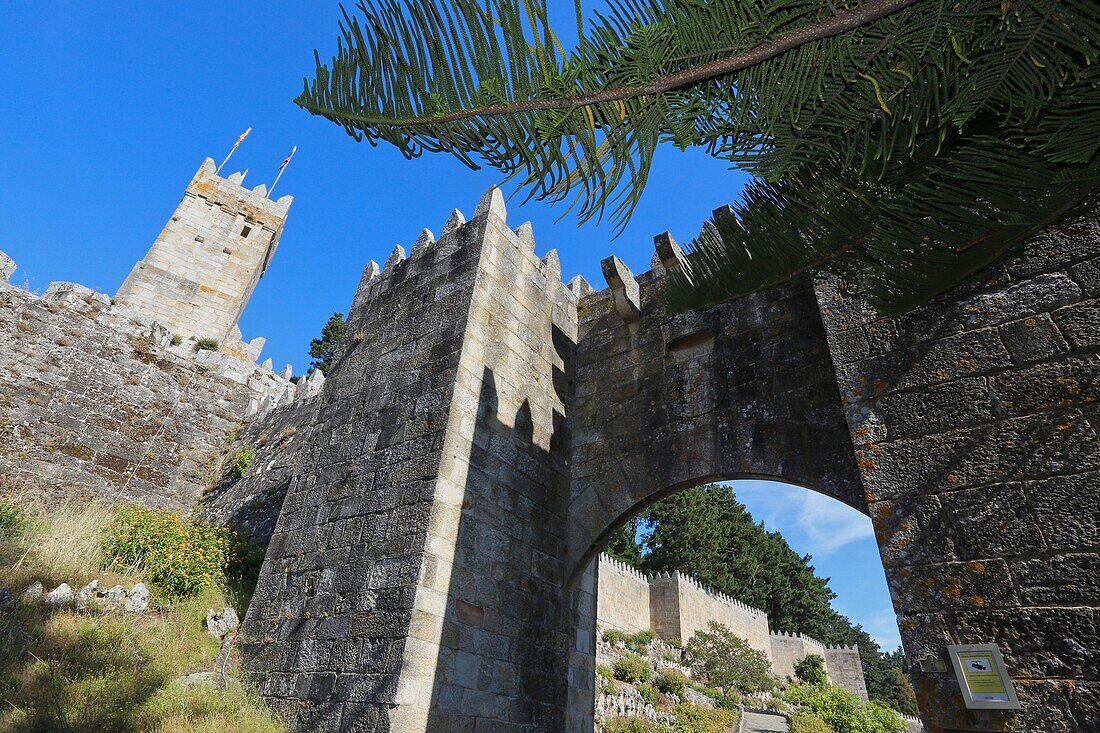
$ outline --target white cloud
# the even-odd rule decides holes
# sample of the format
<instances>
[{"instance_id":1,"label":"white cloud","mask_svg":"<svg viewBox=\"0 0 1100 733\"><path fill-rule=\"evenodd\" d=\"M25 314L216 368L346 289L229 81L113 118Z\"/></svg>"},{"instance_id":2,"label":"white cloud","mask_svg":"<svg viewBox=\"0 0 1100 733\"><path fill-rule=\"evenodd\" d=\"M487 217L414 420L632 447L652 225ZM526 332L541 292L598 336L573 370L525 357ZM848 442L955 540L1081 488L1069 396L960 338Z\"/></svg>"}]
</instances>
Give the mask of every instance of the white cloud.
<instances>
[{"instance_id":1,"label":"white cloud","mask_svg":"<svg viewBox=\"0 0 1100 733\"><path fill-rule=\"evenodd\" d=\"M874 535L870 519L865 515L839 501L812 491L805 490L798 514L798 525L814 549L815 556L825 557L851 543Z\"/></svg>"}]
</instances>

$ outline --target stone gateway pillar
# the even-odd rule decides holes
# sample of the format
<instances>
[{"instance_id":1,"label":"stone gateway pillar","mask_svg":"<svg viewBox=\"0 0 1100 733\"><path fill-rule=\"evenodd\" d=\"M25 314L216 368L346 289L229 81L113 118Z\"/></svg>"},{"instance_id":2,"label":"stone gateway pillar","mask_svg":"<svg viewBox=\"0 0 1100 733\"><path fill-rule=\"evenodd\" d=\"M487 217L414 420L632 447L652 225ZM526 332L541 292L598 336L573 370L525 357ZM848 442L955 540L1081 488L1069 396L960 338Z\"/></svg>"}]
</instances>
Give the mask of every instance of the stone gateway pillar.
<instances>
[{"instance_id":1,"label":"stone gateway pillar","mask_svg":"<svg viewBox=\"0 0 1100 733\"><path fill-rule=\"evenodd\" d=\"M565 560L568 490L566 406L571 399L570 375L576 334L576 296L562 283L556 253L537 259L529 228L508 229L501 192L492 189L467 224L456 211L437 240L425 230L407 258L399 246L381 270L369 266L351 309L343 348L323 390L319 419L323 424L287 494L245 624L243 654L250 668L263 671L261 693L301 731L560 731L592 728L594 581L565 590ZM570 724L570 699L578 700Z\"/></svg>"},{"instance_id":2,"label":"stone gateway pillar","mask_svg":"<svg viewBox=\"0 0 1100 733\"><path fill-rule=\"evenodd\" d=\"M687 257L667 234L658 238L652 271L636 276L616 257L602 263L609 288L596 292L580 277L563 286L556 252L537 258L530 226L509 229L501 193L492 188L468 223L455 211L437 240L425 229L408 256L398 246L380 271L372 262L358 287L342 345L288 469L289 485L241 636L243 658L266 700L298 730L421 733L587 733L592 730L596 558L608 536L638 511L672 492L707 481L765 476L815 489L872 515L927 731L1100 731L1100 560L1096 541L1100 517L1100 406L1100 229L1094 224L1044 235L1021 256L940 300L899 318L881 318L831 281L790 283L714 308L671 316L660 301L667 268L683 267ZM997 644L1022 705L1015 711L968 710L947 656L951 644Z\"/></svg>"}]
</instances>

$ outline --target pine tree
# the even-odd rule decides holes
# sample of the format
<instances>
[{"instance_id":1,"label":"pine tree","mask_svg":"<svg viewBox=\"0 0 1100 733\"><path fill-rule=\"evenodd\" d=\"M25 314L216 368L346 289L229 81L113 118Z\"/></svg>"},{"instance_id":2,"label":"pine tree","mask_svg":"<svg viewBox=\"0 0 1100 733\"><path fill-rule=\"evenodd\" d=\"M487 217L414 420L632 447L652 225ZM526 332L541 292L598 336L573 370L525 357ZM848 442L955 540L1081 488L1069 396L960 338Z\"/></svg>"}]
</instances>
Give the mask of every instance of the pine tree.
<instances>
[{"instance_id":1,"label":"pine tree","mask_svg":"<svg viewBox=\"0 0 1100 733\"><path fill-rule=\"evenodd\" d=\"M323 326L320 338L311 340L309 354L315 360L311 362L310 371L317 369L323 373L327 374L335 355L335 351L343 336L346 326L343 313L334 312Z\"/></svg>"},{"instance_id":2,"label":"pine tree","mask_svg":"<svg viewBox=\"0 0 1100 733\"><path fill-rule=\"evenodd\" d=\"M608 214L621 227L639 203L657 145L697 146L756 177L733 208L719 208L694 242L688 268L674 271L665 297L672 308L685 309L722 301L817 270L832 270L883 312L900 312L943 292L1011 252L1041 229L1097 214L1100 167L1100 5L1094 0L614 0L585 27L577 2L578 45L567 52L553 32L546 0L360 0L358 16L345 13L339 51L329 64L320 62L296 103L333 121L357 139L390 142L408 156L447 151L472 168L485 164L515 179L530 197L576 203L581 220Z\"/></svg>"}]
</instances>

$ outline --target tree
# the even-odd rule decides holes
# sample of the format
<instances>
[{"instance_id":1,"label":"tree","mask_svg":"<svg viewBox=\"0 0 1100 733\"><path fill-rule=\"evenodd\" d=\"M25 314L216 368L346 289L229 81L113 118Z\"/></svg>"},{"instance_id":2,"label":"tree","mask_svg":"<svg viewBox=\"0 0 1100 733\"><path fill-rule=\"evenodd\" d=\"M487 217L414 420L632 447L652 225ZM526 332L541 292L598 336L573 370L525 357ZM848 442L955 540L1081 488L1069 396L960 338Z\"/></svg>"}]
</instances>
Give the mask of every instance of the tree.
<instances>
[{"instance_id":1,"label":"tree","mask_svg":"<svg viewBox=\"0 0 1100 733\"><path fill-rule=\"evenodd\" d=\"M818 577L811 563L812 557L797 555L778 532L767 532L738 501L728 486L708 485L681 491L653 505L636 518L638 529L619 531L614 538L617 558L647 572L681 571L707 585L767 612L773 628L802 632L830 645L858 645L869 696L902 712L916 714L915 698L901 670L903 658L900 650L886 655L863 628L830 607L835 596L828 586L828 579Z\"/></svg>"},{"instance_id":2,"label":"tree","mask_svg":"<svg viewBox=\"0 0 1100 733\"><path fill-rule=\"evenodd\" d=\"M752 648L746 641L735 636L727 626L711 621L707 631L697 630L685 646L685 658L694 671L705 679L709 685L728 691L732 688L749 693L772 689L777 684L771 673L770 662L765 654Z\"/></svg>"},{"instance_id":3,"label":"tree","mask_svg":"<svg viewBox=\"0 0 1100 733\"><path fill-rule=\"evenodd\" d=\"M302 108L332 120L357 139L386 140L411 158L424 152L449 152L471 168L483 163L518 181L531 197L576 202L582 220L609 214L620 227L639 203L657 145L696 146L751 173L755 178L734 208L719 209L693 244L689 266L673 270L665 296L670 307L684 309L724 300L823 268L839 273L884 313L901 312L969 278L1043 228L1097 213L1100 163L1100 7L1094 0L852 0L617 0L585 26L577 2L578 45L567 52L554 35L546 0L361 0L357 17L345 13L339 51L328 65L317 59L316 75L296 101Z\"/></svg>"},{"instance_id":4,"label":"tree","mask_svg":"<svg viewBox=\"0 0 1100 733\"><path fill-rule=\"evenodd\" d=\"M825 667L825 661L822 656L815 654L809 654L797 663L794 668L795 675L797 679L812 685L819 685L826 684L827 678Z\"/></svg>"},{"instance_id":5,"label":"tree","mask_svg":"<svg viewBox=\"0 0 1100 733\"><path fill-rule=\"evenodd\" d=\"M604 548L604 553L627 564L635 566L640 565L642 558L641 545L635 540L640 520L636 517L630 520L617 530L613 534Z\"/></svg>"},{"instance_id":6,"label":"tree","mask_svg":"<svg viewBox=\"0 0 1100 733\"><path fill-rule=\"evenodd\" d=\"M335 311L322 328L321 338L311 340L309 353L314 359L309 369L317 369L326 374L335 356L335 351L343 336L346 326L343 314Z\"/></svg>"}]
</instances>

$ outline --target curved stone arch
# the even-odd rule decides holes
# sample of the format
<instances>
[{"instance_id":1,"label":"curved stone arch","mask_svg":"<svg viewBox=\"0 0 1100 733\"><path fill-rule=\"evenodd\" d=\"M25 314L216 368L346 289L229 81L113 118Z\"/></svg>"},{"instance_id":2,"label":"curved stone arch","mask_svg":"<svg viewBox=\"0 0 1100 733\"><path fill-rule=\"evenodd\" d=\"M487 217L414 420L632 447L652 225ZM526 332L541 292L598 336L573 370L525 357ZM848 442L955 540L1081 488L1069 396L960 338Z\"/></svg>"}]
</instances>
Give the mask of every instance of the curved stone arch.
<instances>
[{"instance_id":1,"label":"curved stone arch","mask_svg":"<svg viewBox=\"0 0 1100 733\"><path fill-rule=\"evenodd\" d=\"M591 546L583 553L579 562L582 569L602 552L613 534L627 522L653 505L682 491L702 485L751 480L774 482L825 495L832 499L840 500L831 494L815 487L794 481L782 476L754 473L742 474L728 474L702 475L695 478L679 482L652 493L637 501L611 521L593 541ZM863 514L867 514L866 508L855 508Z\"/></svg>"},{"instance_id":2,"label":"curved stone arch","mask_svg":"<svg viewBox=\"0 0 1100 733\"><path fill-rule=\"evenodd\" d=\"M566 576L573 584L615 528L646 506L681 489L714 480L768 478L817 491L868 513L825 331L810 282L776 288L721 306L673 316L662 311L658 296L664 282L660 269L638 277L638 312L634 321L624 316L616 301L616 288L589 296L579 304L579 345L574 360L576 397L570 419L573 463Z\"/></svg>"}]
</instances>

